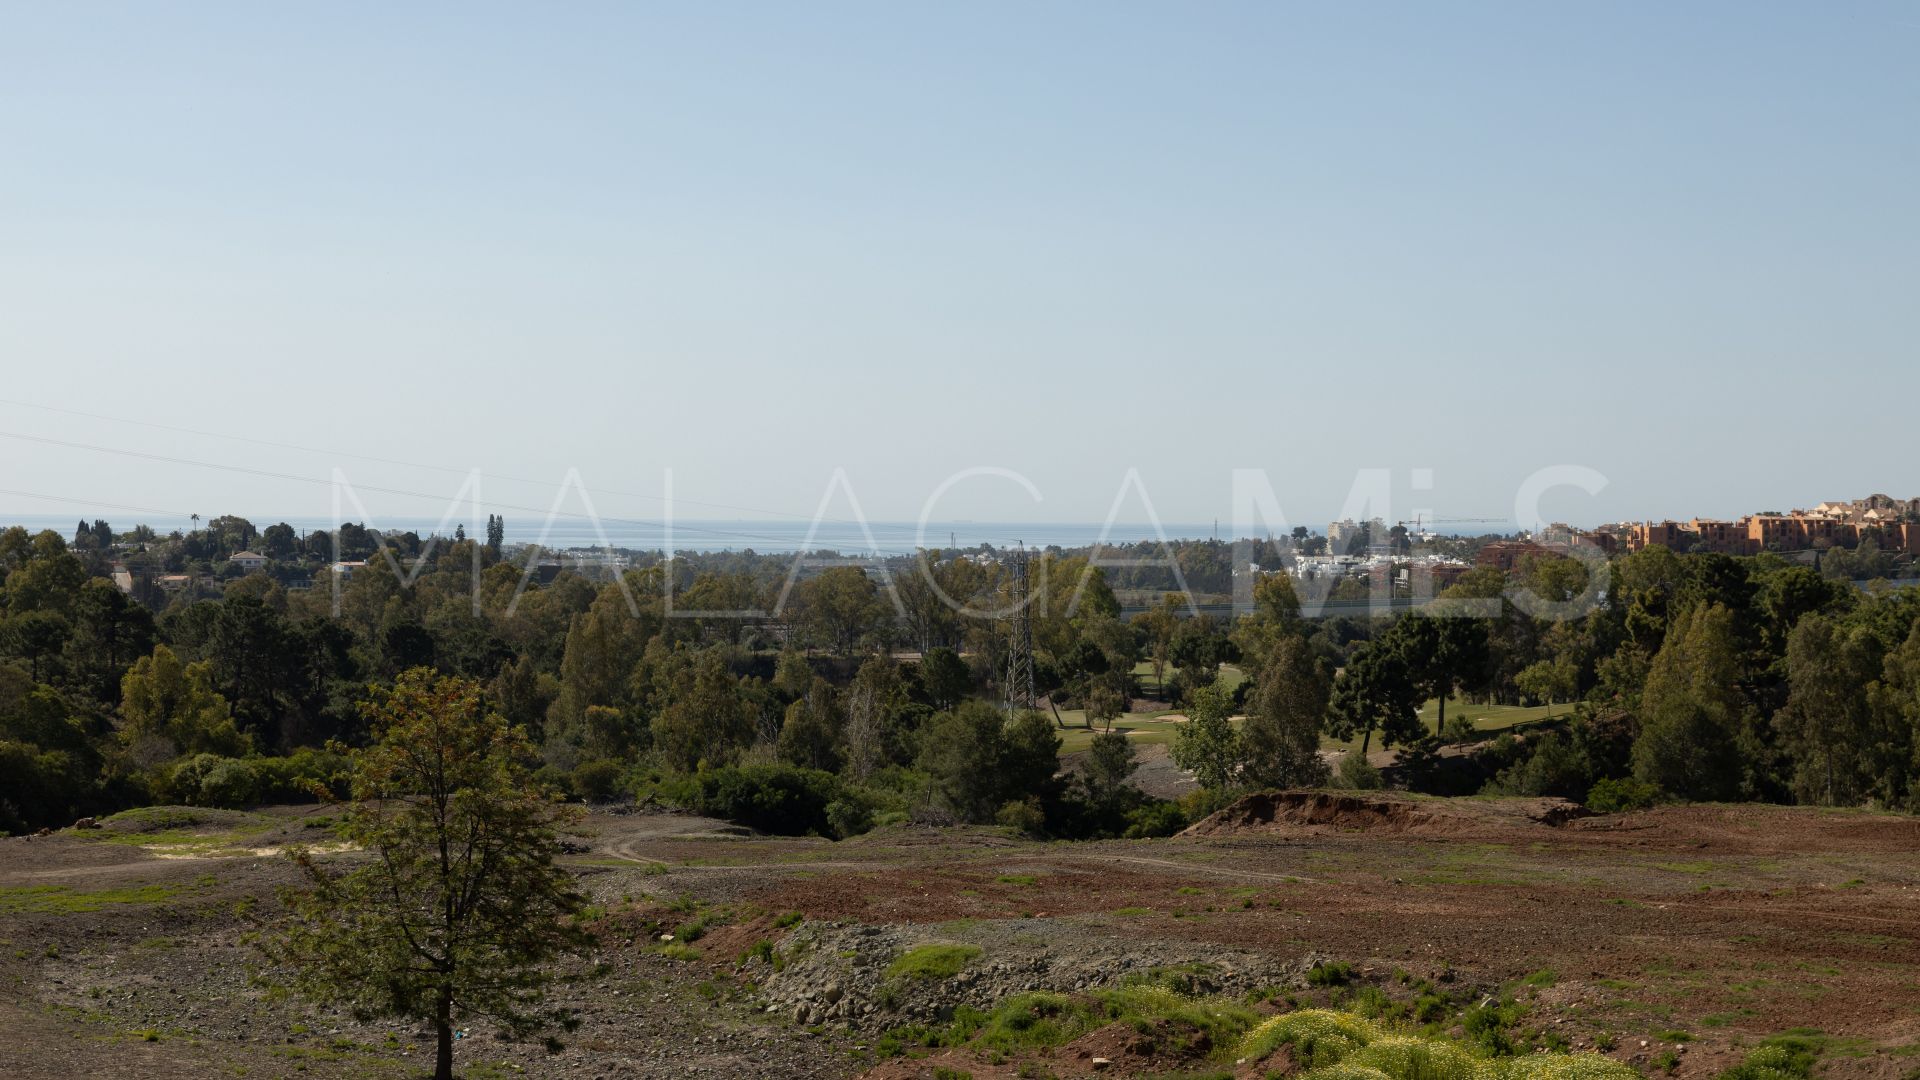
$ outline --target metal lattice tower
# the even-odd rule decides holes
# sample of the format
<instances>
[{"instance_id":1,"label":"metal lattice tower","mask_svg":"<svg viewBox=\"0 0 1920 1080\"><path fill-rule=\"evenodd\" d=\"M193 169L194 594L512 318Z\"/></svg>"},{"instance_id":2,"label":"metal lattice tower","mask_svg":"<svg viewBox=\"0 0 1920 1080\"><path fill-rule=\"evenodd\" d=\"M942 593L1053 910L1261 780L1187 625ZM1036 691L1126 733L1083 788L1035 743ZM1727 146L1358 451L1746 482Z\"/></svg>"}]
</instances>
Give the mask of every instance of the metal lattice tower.
<instances>
[{"instance_id":1,"label":"metal lattice tower","mask_svg":"<svg viewBox=\"0 0 1920 1080\"><path fill-rule=\"evenodd\" d=\"M1029 554L1022 542L1011 557L1010 566L1013 574L1012 599L1015 606L1010 627L1006 685L1009 713L1032 709L1037 706L1034 677L1032 629L1029 608L1030 599Z\"/></svg>"}]
</instances>

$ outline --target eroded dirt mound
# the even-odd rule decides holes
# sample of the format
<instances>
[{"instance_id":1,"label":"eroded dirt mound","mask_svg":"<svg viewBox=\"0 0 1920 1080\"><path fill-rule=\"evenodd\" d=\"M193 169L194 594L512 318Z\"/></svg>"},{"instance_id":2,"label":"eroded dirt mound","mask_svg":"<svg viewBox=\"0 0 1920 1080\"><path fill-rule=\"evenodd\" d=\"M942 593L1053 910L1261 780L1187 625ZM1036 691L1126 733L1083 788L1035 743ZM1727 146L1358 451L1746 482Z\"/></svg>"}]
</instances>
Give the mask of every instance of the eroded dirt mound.
<instances>
[{"instance_id":1,"label":"eroded dirt mound","mask_svg":"<svg viewBox=\"0 0 1920 1080\"><path fill-rule=\"evenodd\" d=\"M1558 827L1592 813L1578 804L1555 798L1480 800L1423 800L1377 793L1282 791L1250 794L1183 831L1182 836L1211 837L1280 830L1310 832L1370 832L1424 836L1447 836L1539 826Z\"/></svg>"},{"instance_id":2,"label":"eroded dirt mound","mask_svg":"<svg viewBox=\"0 0 1920 1080\"><path fill-rule=\"evenodd\" d=\"M1182 836L1217 836L1289 826L1401 833L1432 830L1450 823L1447 815L1438 814L1412 802L1383 796L1313 791L1283 791L1253 793L1185 829Z\"/></svg>"}]
</instances>

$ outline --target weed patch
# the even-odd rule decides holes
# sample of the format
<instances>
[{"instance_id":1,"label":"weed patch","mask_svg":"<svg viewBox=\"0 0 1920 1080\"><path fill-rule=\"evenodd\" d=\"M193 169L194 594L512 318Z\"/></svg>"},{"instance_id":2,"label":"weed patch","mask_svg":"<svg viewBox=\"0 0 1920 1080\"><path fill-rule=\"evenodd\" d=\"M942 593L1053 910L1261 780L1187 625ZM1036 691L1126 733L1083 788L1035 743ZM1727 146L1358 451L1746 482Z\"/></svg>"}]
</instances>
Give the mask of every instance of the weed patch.
<instances>
[{"instance_id":1,"label":"weed patch","mask_svg":"<svg viewBox=\"0 0 1920 1080\"><path fill-rule=\"evenodd\" d=\"M981 948L971 945L933 944L916 947L896 958L887 968L886 975L890 978L909 978L932 980L951 978L981 954Z\"/></svg>"},{"instance_id":2,"label":"weed patch","mask_svg":"<svg viewBox=\"0 0 1920 1080\"><path fill-rule=\"evenodd\" d=\"M162 903L177 898L184 890L177 885L149 884L101 890L77 891L62 885L43 885L0 888L0 914L78 913L95 912L111 907Z\"/></svg>"}]
</instances>

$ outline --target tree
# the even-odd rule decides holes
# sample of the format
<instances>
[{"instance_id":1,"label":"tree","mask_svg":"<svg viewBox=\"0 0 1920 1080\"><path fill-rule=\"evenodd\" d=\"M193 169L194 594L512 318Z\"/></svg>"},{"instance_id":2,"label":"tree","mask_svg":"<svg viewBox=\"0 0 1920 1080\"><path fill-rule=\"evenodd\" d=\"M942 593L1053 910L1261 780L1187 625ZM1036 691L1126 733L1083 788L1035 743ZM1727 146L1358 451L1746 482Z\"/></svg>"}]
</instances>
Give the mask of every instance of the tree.
<instances>
[{"instance_id":1,"label":"tree","mask_svg":"<svg viewBox=\"0 0 1920 1080\"><path fill-rule=\"evenodd\" d=\"M814 641L824 644L838 655L850 657L863 638L876 634L890 615L887 604L880 599L878 588L863 570L856 566L834 566L800 584L795 591L795 620Z\"/></svg>"},{"instance_id":2,"label":"tree","mask_svg":"<svg viewBox=\"0 0 1920 1080\"><path fill-rule=\"evenodd\" d=\"M249 520L233 515L222 515L209 520L206 530L215 543L217 554L223 557L249 548L258 532Z\"/></svg>"},{"instance_id":3,"label":"tree","mask_svg":"<svg viewBox=\"0 0 1920 1080\"><path fill-rule=\"evenodd\" d=\"M47 660L62 653L71 634L71 628L66 619L51 611L27 610L0 621L0 646L9 655L28 661L31 679L41 681Z\"/></svg>"},{"instance_id":4,"label":"tree","mask_svg":"<svg viewBox=\"0 0 1920 1080\"><path fill-rule=\"evenodd\" d=\"M1740 668L1735 654L1732 614L1725 606L1700 604L1671 628L1649 671L1641 701L1641 727L1632 752L1635 777L1679 798L1699 800L1731 799L1739 793L1742 763L1737 741L1742 708L1738 687Z\"/></svg>"},{"instance_id":5,"label":"tree","mask_svg":"<svg viewBox=\"0 0 1920 1080\"><path fill-rule=\"evenodd\" d=\"M1552 707L1556 702L1570 699L1575 692L1577 671L1572 659L1563 656L1538 660L1514 676L1515 685L1530 697L1547 705L1549 709L1548 716L1552 715Z\"/></svg>"},{"instance_id":6,"label":"tree","mask_svg":"<svg viewBox=\"0 0 1920 1080\"><path fill-rule=\"evenodd\" d=\"M902 750L901 722L908 705L905 683L895 662L882 654L871 658L862 665L845 694L845 735L848 776L857 781L865 781L871 774L899 756Z\"/></svg>"},{"instance_id":7,"label":"tree","mask_svg":"<svg viewBox=\"0 0 1920 1080\"><path fill-rule=\"evenodd\" d=\"M526 728L531 733L538 733L548 709L559 692L558 682L552 676L540 672L531 655L522 654L515 662L502 664L496 677L488 687L489 700L504 714L509 723Z\"/></svg>"},{"instance_id":8,"label":"tree","mask_svg":"<svg viewBox=\"0 0 1920 1080\"><path fill-rule=\"evenodd\" d=\"M645 606L630 606L627 592L615 583L602 586L586 611L571 618L559 671L560 693L548 711L548 732L567 732L578 725L588 706L624 707L630 702L629 685L635 661L664 620L650 602Z\"/></svg>"},{"instance_id":9,"label":"tree","mask_svg":"<svg viewBox=\"0 0 1920 1080\"><path fill-rule=\"evenodd\" d=\"M1808 615L1799 621L1788 638L1786 660L1789 694L1786 706L1774 717L1794 766L1792 785L1798 801L1830 806L1859 804L1875 781L1874 750L1878 741L1869 696L1871 682L1883 671L1876 643L1867 629L1843 627L1820 615Z\"/></svg>"},{"instance_id":10,"label":"tree","mask_svg":"<svg viewBox=\"0 0 1920 1080\"><path fill-rule=\"evenodd\" d=\"M691 773L703 762L716 765L729 763L754 736L753 714L737 680L717 652L709 650L687 659L675 668L664 691L662 706L650 721L654 749L669 768Z\"/></svg>"},{"instance_id":11,"label":"tree","mask_svg":"<svg viewBox=\"0 0 1920 1080\"><path fill-rule=\"evenodd\" d=\"M338 867L301 848L290 851L307 887L282 894L289 918L261 941L269 956L291 968L293 988L317 1000L348 1005L358 1013L391 1015L430 1022L437 1033L436 1080L452 1080L455 1018L488 1017L518 1036L578 1021L543 1004L543 988L554 975L546 962L585 945L585 934L569 919L584 903L569 873L555 863L563 812L531 778L534 756L526 735L486 706L477 683L414 669L366 705L377 741L350 754L352 799L341 824L342 838L374 856Z\"/></svg>"},{"instance_id":12,"label":"tree","mask_svg":"<svg viewBox=\"0 0 1920 1080\"><path fill-rule=\"evenodd\" d=\"M1126 782L1139 766L1134 745L1124 733L1104 732L1093 737L1081 774L1090 801L1099 806L1110 806L1118 801Z\"/></svg>"},{"instance_id":13,"label":"tree","mask_svg":"<svg viewBox=\"0 0 1920 1080\"><path fill-rule=\"evenodd\" d=\"M297 684L296 673L304 659L302 645L285 618L253 596L236 596L219 603L205 602L194 606L208 613L200 653L211 664L216 686L231 705L242 728L274 737L284 746L292 743L280 726L288 716L289 693Z\"/></svg>"},{"instance_id":14,"label":"tree","mask_svg":"<svg viewBox=\"0 0 1920 1080\"><path fill-rule=\"evenodd\" d=\"M1424 698L1437 699L1436 734L1444 729L1446 702L1462 684L1473 684L1489 664L1489 644L1486 624L1482 620L1442 614L1431 615L1418 614L1402 618L1391 627L1384 639L1385 646L1397 651ZM1452 601L1440 601L1442 607Z\"/></svg>"},{"instance_id":15,"label":"tree","mask_svg":"<svg viewBox=\"0 0 1920 1080\"><path fill-rule=\"evenodd\" d=\"M1058 752L1062 741L1049 718L1037 711L1027 710L1012 718L1005 727L1000 757L994 768L1004 783L1003 797L1017 799L1041 794L1059 770Z\"/></svg>"},{"instance_id":16,"label":"tree","mask_svg":"<svg viewBox=\"0 0 1920 1080\"><path fill-rule=\"evenodd\" d=\"M1201 787L1210 790L1225 789L1233 779L1245 757L1241 738L1230 723L1232 696L1215 685L1199 687L1192 693L1187 710L1188 722L1181 727L1171 748L1171 755L1178 767L1193 773Z\"/></svg>"},{"instance_id":17,"label":"tree","mask_svg":"<svg viewBox=\"0 0 1920 1080\"><path fill-rule=\"evenodd\" d=\"M956 707L972 689L972 677L965 663L953 649L942 646L928 650L923 656L919 668L921 686L929 701L936 709L947 710Z\"/></svg>"},{"instance_id":18,"label":"tree","mask_svg":"<svg viewBox=\"0 0 1920 1080\"><path fill-rule=\"evenodd\" d=\"M986 821L998 804L997 796L1004 787L996 773L1004 747L1004 719L999 710L984 702L969 699L950 711L939 712L929 720L916 765L930 779L930 795L938 794L955 816L966 821Z\"/></svg>"},{"instance_id":19,"label":"tree","mask_svg":"<svg viewBox=\"0 0 1920 1080\"><path fill-rule=\"evenodd\" d=\"M1174 637L1180 625L1179 611L1183 605L1183 597L1177 593L1166 593L1155 607L1135 617L1135 625L1142 627L1147 639L1148 651L1153 668L1157 692L1165 696L1165 669L1169 662Z\"/></svg>"},{"instance_id":20,"label":"tree","mask_svg":"<svg viewBox=\"0 0 1920 1080\"><path fill-rule=\"evenodd\" d=\"M294 529L288 523L282 522L267 527L261 534L262 553L275 560L286 560L294 558L298 552L299 541Z\"/></svg>"},{"instance_id":21,"label":"tree","mask_svg":"<svg viewBox=\"0 0 1920 1080\"><path fill-rule=\"evenodd\" d=\"M1367 752L1373 731L1380 730L1384 746L1413 741L1422 736L1417 710L1425 696L1399 652L1377 641L1361 646L1335 680L1330 705L1332 720L1330 731L1338 738L1349 739L1357 734L1362 736L1361 755Z\"/></svg>"},{"instance_id":22,"label":"tree","mask_svg":"<svg viewBox=\"0 0 1920 1080\"><path fill-rule=\"evenodd\" d=\"M1270 655L1275 644L1284 637L1302 634L1301 606L1297 589L1290 575L1283 571L1262 575L1252 587L1252 611L1234 630L1232 637L1241 655L1242 666L1250 677L1258 678L1260 664Z\"/></svg>"},{"instance_id":23,"label":"tree","mask_svg":"<svg viewBox=\"0 0 1920 1080\"><path fill-rule=\"evenodd\" d=\"M1874 792L1885 805L1906 805L1910 810L1920 806L1920 789L1913 784L1913 778L1920 775L1920 621L1916 621L1904 642L1892 649L1885 658L1882 678L1869 690L1877 729L1882 734L1877 756L1881 765Z\"/></svg>"},{"instance_id":24,"label":"tree","mask_svg":"<svg viewBox=\"0 0 1920 1080\"><path fill-rule=\"evenodd\" d=\"M84 563L65 549L65 544L57 534L47 531L33 537L29 557L6 576L4 598L7 609L16 614L39 610L66 616L89 574Z\"/></svg>"},{"instance_id":25,"label":"tree","mask_svg":"<svg viewBox=\"0 0 1920 1080\"><path fill-rule=\"evenodd\" d=\"M152 655L140 658L121 680L122 739L144 765L152 765L180 754L210 753L226 757L243 757L251 750L251 741L235 727L227 702L214 690L208 663L185 664L165 644L156 646Z\"/></svg>"},{"instance_id":26,"label":"tree","mask_svg":"<svg viewBox=\"0 0 1920 1080\"><path fill-rule=\"evenodd\" d=\"M1168 650L1168 659L1177 668L1185 691L1214 683L1222 664L1238 657L1228 637L1219 631L1212 616L1202 615L1181 621L1176 629Z\"/></svg>"},{"instance_id":27,"label":"tree","mask_svg":"<svg viewBox=\"0 0 1920 1080\"><path fill-rule=\"evenodd\" d=\"M1288 634L1277 642L1261 665L1261 674L1241 733L1249 781L1267 787L1314 786L1325 782L1328 770L1319 753L1320 733L1327 717L1332 683L1323 662L1303 637Z\"/></svg>"},{"instance_id":28,"label":"tree","mask_svg":"<svg viewBox=\"0 0 1920 1080\"><path fill-rule=\"evenodd\" d=\"M1089 728L1097 723L1104 723L1106 731L1111 732L1113 721L1124 714L1127 703L1125 697L1117 691L1103 684L1097 684L1088 691L1085 706L1085 715Z\"/></svg>"},{"instance_id":29,"label":"tree","mask_svg":"<svg viewBox=\"0 0 1920 1080\"><path fill-rule=\"evenodd\" d=\"M970 699L951 711L939 713L929 720L916 764L930 779L929 795L938 795L958 818L969 821L988 821L1001 803L1045 794L1058 768L1059 736L1046 715L1029 709L1010 719L986 702Z\"/></svg>"},{"instance_id":30,"label":"tree","mask_svg":"<svg viewBox=\"0 0 1920 1080\"><path fill-rule=\"evenodd\" d=\"M831 684L816 675L805 692L787 707L776 745L776 751L782 759L799 766L826 771L836 771L840 766L841 719Z\"/></svg>"},{"instance_id":31,"label":"tree","mask_svg":"<svg viewBox=\"0 0 1920 1080\"><path fill-rule=\"evenodd\" d=\"M489 514L486 529L486 547L488 554L495 558L500 556L504 540L504 516Z\"/></svg>"}]
</instances>

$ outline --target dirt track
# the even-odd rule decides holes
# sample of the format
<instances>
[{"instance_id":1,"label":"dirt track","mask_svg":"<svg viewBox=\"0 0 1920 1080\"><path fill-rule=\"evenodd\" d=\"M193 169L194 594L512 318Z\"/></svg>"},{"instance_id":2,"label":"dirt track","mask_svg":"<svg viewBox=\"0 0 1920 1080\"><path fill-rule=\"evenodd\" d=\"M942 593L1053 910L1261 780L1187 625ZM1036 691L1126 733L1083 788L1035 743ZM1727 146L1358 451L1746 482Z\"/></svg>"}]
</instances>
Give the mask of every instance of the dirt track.
<instances>
[{"instance_id":1,"label":"dirt track","mask_svg":"<svg viewBox=\"0 0 1920 1080\"><path fill-rule=\"evenodd\" d=\"M800 911L818 927L866 927L891 941L958 940L976 944L1028 982L1065 970L1082 983L1130 956L1235 958L1227 968L1286 970L1313 957L1341 958L1391 992L1397 973L1485 991L1547 969L1555 974L1532 1006L1538 1019L1578 1047L1605 1031L1621 1056L1646 1062L1683 1030L1692 1037L1677 1072L1703 1076L1738 1056L1733 1047L1791 1027L1817 1027L1852 1048L1825 1065L1827 1076L1903 1077L1920 1047L1920 822L1912 818L1761 807L1694 807L1539 824L1521 802L1420 800L1225 820L1170 841L1032 844L988 830L888 829L850 842L749 837L723 824L672 814L593 815L575 863L592 895L616 907L684 896L726 906L743 925L719 931L702 961L670 962L637 933L602 958L610 968L563 991L587 1012L587 1026L560 1058L476 1033L471 1058L548 1075L856 1075L881 1015L809 1036L746 989L731 960L782 911ZM0 1076L199 1076L243 1067L257 1075L406 1075L419 1056L415 1030L269 1003L248 985L231 904L288 880L283 860L255 857L157 858L125 838L65 833L47 839L0 841L1 1028ZM66 898L141 887L152 891L67 911L29 891L52 888ZM301 836L303 811L290 811L247 843ZM694 989L729 987L711 1002Z\"/></svg>"}]
</instances>

